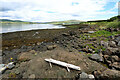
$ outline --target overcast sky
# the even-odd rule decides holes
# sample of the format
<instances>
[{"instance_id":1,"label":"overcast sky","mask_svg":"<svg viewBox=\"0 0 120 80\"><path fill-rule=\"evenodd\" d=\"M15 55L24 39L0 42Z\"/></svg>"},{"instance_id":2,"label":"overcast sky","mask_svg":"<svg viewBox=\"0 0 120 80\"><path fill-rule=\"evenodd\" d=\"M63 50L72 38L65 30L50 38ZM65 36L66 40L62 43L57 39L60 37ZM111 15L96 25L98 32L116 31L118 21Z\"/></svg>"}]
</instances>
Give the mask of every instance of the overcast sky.
<instances>
[{"instance_id":1,"label":"overcast sky","mask_svg":"<svg viewBox=\"0 0 120 80\"><path fill-rule=\"evenodd\" d=\"M71 20L83 20L85 21L90 20L107 19L114 16L118 15L118 1L120 0L0 0L0 18L5 19L9 19L29 21L40 22L56 21Z\"/></svg>"}]
</instances>

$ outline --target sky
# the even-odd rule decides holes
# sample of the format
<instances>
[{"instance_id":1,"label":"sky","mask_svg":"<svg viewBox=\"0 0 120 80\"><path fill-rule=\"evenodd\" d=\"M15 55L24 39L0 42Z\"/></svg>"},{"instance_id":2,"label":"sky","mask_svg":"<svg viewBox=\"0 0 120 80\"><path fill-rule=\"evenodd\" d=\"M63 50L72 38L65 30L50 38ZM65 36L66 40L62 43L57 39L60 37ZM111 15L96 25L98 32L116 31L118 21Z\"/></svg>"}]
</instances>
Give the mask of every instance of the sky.
<instances>
[{"instance_id":1,"label":"sky","mask_svg":"<svg viewBox=\"0 0 120 80\"><path fill-rule=\"evenodd\" d=\"M73 20L79 20L83 21L94 20L100 20L109 19L110 17L117 16L118 14L118 4L119 0L0 0L0 19L4 19L21 20L25 21L40 22L47 22L56 21Z\"/></svg>"}]
</instances>

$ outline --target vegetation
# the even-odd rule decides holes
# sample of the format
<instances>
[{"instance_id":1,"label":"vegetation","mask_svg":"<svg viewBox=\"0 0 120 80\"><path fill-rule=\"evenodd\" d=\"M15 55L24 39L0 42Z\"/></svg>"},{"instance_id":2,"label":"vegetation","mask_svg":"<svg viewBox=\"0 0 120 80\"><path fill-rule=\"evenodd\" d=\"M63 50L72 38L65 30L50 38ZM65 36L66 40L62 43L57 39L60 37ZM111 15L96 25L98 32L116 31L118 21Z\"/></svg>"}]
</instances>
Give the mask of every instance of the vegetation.
<instances>
[{"instance_id":1,"label":"vegetation","mask_svg":"<svg viewBox=\"0 0 120 80\"><path fill-rule=\"evenodd\" d=\"M50 24L63 25L68 25L75 24L79 24L84 21L74 20L68 20L66 21L56 21L50 22L46 22L46 24Z\"/></svg>"}]
</instances>

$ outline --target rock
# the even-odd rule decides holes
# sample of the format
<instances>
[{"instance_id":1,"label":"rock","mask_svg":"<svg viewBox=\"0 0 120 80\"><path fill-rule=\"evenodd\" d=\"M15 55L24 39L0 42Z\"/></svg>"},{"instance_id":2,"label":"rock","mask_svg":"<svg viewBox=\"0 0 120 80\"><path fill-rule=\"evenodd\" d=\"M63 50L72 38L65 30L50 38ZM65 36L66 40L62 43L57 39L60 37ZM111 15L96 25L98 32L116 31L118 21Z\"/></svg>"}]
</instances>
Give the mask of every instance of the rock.
<instances>
[{"instance_id":1,"label":"rock","mask_svg":"<svg viewBox=\"0 0 120 80\"><path fill-rule=\"evenodd\" d=\"M22 53L18 56L18 61L29 61L32 57L33 55L30 54L32 53L26 52Z\"/></svg>"},{"instance_id":2,"label":"rock","mask_svg":"<svg viewBox=\"0 0 120 80\"><path fill-rule=\"evenodd\" d=\"M96 31L88 31L88 33L94 33Z\"/></svg>"},{"instance_id":3,"label":"rock","mask_svg":"<svg viewBox=\"0 0 120 80\"><path fill-rule=\"evenodd\" d=\"M115 55L110 58L112 58L112 62L120 61L120 58L117 56Z\"/></svg>"},{"instance_id":4,"label":"rock","mask_svg":"<svg viewBox=\"0 0 120 80\"><path fill-rule=\"evenodd\" d=\"M56 45L48 45L47 48L48 50L52 50L58 46Z\"/></svg>"},{"instance_id":5,"label":"rock","mask_svg":"<svg viewBox=\"0 0 120 80\"><path fill-rule=\"evenodd\" d=\"M29 51L29 52L33 54L37 51L34 50Z\"/></svg>"},{"instance_id":6,"label":"rock","mask_svg":"<svg viewBox=\"0 0 120 80\"><path fill-rule=\"evenodd\" d=\"M101 46L108 47L108 42L102 41L101 40L101 44L100 42Z\"/></svg>"},{"instance_id":7,"label":"rock","mask_svg":"<svg viewBox=\"0 0 120 80\"><path fill-rule=\"evenodd\" d=\"M15 71L15 75L16 73L17 75L20 74L19 70L16 69Z\"/></svg>"},{"instance_id":8,"label":"rock","mask_svg":"<svg viewBox=\"0 0 120 80\"><path fill-rule=\"evenodd\" d=\"M9 62L11 63L8 63L6 67L10 69L14 68L14 66L15 66L13 62Z\"/></svg>"},{"instance_id":9,"label":"rock","mask_svg":"<svg viewBox=\"0 0 120 80\"><path fill-rule=\"evenodd\" d=\"M118 43L120 41L120 37L119 35L116 39L115 37L115 41Z\"/></svg>"},{"instance_id":10,"label":"rock","mask_svg":"<svg viewBox=\"0 0 120 80\"><path fill-rule=\"evenodd\" d=\"M32 74L28 77L31 78L35 78L35 74Z\"/></svg>"},{"instance_id":11,"label":"rock","mask_svg":"<svg viewBox=\"0 0 120 80\"><path fill-rule=\"evenodd\" d=\"M117 54L117 53L119 49L120 48L117 48L107 47L106 51L103 52L104 55L108 55Z\"/></svg>"},{"instance_id":12,"label":"rock","mask_svg":"<svg viewBox=\"0 0 120 80\"><path fill-rule=\"evenodd\" d=\"M103 61L108 63L106 64L111 64L111 59L109 55L105 55L103 56L105 61Z\"/></svg>"},{"instance_id":13,"label":"rock","mask_svg":"<svg viewBox=\"0 0 120 80\"><path fill-rule=\"evenodd\" d=\"M81 72L83 73L79 74L79 76L78 80L95 80L95 79L94 75L85 73L86 72Z\"/></svg>"},{"instance_id":14,"label":"rock","mask_svg":"<svg viewBox=\"0 0 120 80\"><path fill-rule=\"evenodd\" d=\"M77 34L73 31L69 31L69 34L72 36Z\"/></svg>"},{"instance_id":15,"label":"rock","mask_svg":"<svg viewBox=\"0 0 120 80\"><path fill-rule=\"evenodd\" d=\"M114 41L110 41L109 44L110 47L116 47L116 43Z\"/></svg>"},{"instance_id":16,"label":"rock","mask_svg":"<svg viewBox=\"0 0 120 80\"><path fill-rule=\"evenodd\" d=\"M118 62L114 62L112 65L112 67L118 70L120 70L120 63Z\"/></svg>"},{"instance_id":17,"label":"rock","mask_svg":"<svg viewBox=\"0 0 120 80\"><path fill-rule=\"evenodd\" d=\"M83 72L80 74L80 79L88 79L89 77L87 73Z\"/></svg>"},{"instance_id":18,"label":"rock","mask_svg":"<svg viewBox=\"0 0 120 80\"><path fill-rule=\"evenodd\" d=\"M61 35L66 36L71 36L67 33L64 33Z\"/></svg>"},{"instance_id":19,"label":"rock","mask_svg":"<svg viewBox=\"0 0 120 80\"><path fill-rule=\"evenodd\" d=\"M42 43L38 42L37 45L40 45Z\"/></svg>"},{"instance_id":20,"label":"rock","mask_svg":"<svg viewBox=\"0 0 120 80\"><path fill-rule=\"evenodd\" d=\"M117 45L120 47L120 40Z\"/></svg>"},{"instance_id":21,"label":"rock","mask_svg":"<svg viewBox=\"0 0 120 80\"><path fill-rule=\"evenodd\" d=\"M120 71L107 69L101 72L99 71L95 71L94 74L96 79L99 80L119 80L120 78Z\"/></svg>"},{"instance_id":22,"label":"rock","mask_svg":"<svg viewBox=\"0 0 120 80\"><path fill-rule=\"evenodd\" d=\"M94 54L91 56L88 57L91 59L99 62L103 62L103 57L98 54Z\"/></svg>"},{"instance_id":23,"label":"rock","mask_svg":"<svg viewBox=\"0 0 120 80\"><path fill-rule=\"evenodd\" d=\"M95 79L94 75L90 74L88 76L90 80L94 80Z\"/></svg>"}]
</instances>

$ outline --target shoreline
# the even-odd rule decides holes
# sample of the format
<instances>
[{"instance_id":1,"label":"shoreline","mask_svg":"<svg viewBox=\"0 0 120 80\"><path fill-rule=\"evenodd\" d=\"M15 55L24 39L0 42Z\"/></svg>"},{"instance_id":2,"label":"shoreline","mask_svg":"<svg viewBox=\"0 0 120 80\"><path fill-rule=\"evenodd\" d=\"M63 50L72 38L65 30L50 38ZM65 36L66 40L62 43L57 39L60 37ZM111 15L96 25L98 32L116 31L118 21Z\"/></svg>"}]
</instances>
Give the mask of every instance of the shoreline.
<instances>
[{"instance_id":1,"label":"shoreline","mask_svg":"<svg viewBox=\"0 0 120 80\"><path fill-rule=\"evenodd\" d=\"M0 34L1 37L2 35L2 48L3 50L7 49L10 50L8 49L12 50L11 49L19 48L23 45L25 45L29 46L33 44L36 44L38 42L42 42L46 41L44 42L52 41L53 38L56 37L61 34L70 30L75 30L70 28L65 27L67 28L53 29L42 29L32 30L22 31L12 32L4 33ZM77 29L76 27L75 29Z\"/></svg>"}]
</instances>

